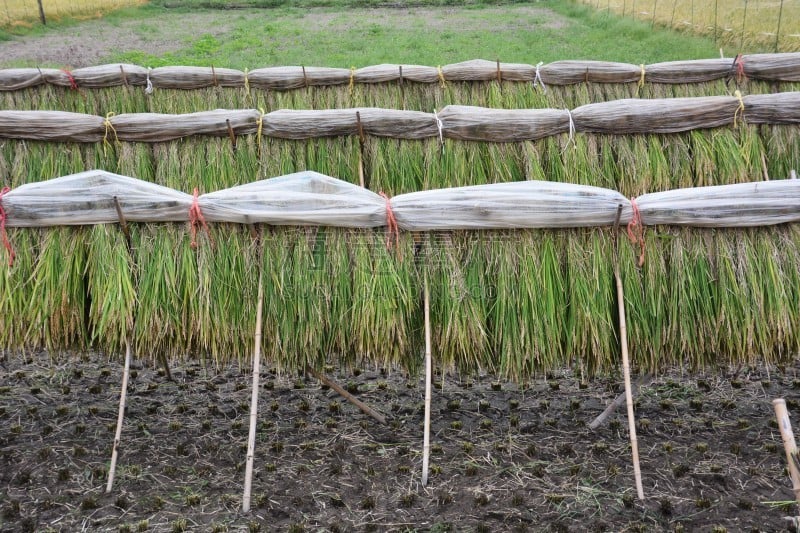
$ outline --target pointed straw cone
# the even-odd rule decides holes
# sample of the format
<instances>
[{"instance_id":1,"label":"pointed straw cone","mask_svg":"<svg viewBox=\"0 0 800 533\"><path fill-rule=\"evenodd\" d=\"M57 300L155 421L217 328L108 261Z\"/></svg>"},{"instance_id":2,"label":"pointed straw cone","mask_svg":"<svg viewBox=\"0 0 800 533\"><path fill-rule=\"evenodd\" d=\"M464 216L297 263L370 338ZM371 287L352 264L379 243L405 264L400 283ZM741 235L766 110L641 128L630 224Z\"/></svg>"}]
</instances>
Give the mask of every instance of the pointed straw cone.
<instances>
[{"instance_id":1,"label":"pointed straw cone","mask_svg":"<svg viewBox=\"0 0 800 533\"><path fill-rule=\"evenodd\" d=\"M112 489L118 455L118 450L121 438L121 433L126 403L127 389L130 372L131 352L129 340L125 339L126 349L121 389L119 409L114 442L113 443L111 460L109 469L106 490L108 494Z\"/></svg>"},{"instance_id":2,"label":"pointed straw cone","mask_svg":"<svg viewBox=\"0 0 800 533\"><path fill-rule=\"evenodd\" d=\"M785 450L788 464L788 469L792 484L794 494L800 506L800 473L796 464L797 448L794 435L789 418L785 400L782 398L773 400L773 404Z\"/></svg>"},{"instance_id":3,"label":"pointed straw cone","mask_svg":"<svg viewBox=\"0 0 800 533\"><path fill-rule=\"evenodd\" d=\"M619 222L622 206L618 208L614 237L614 272L618 305L620 339L623 364L623 369L628 420L636 489L639 500L644 500L643 487L642 483L635 423L635 419L630 371L629 357L627 341L627 329L624 302L624 295L619 266L619 258L617 241Z\"/></svg>"},{"instance_id":4,"label":"pointed straw cone","mask_svg":"<svg viewBox=\"0 0 800 533\"><path fill-rule=\"evenodd\" d=\"M431 375L432 371L431 350L430 298L429 291L428 278L426 273L424 280L424 312L425 334L425 403L424 426L423 451L422 485L427 486L429 468L430 442L430 430L431 394L432 384Z\"/></svg>"},{"instance_id":5,"label":"pointed straw cone","mask_svg":"<svg viewBox=\"0 0 800 533\"><path fill-rule=\"evenodd\" d=\"M252 390L250 414L250 422L246 463L245 482L244 487L242 508L243 512L249 512L250 509L255 443L258 409L259 376L260 372L260 357L262 330L263 284L263 277L259 274L259 280L257 304L256 324L254 346L253 363Z\"/></svg>"}]
</instances>

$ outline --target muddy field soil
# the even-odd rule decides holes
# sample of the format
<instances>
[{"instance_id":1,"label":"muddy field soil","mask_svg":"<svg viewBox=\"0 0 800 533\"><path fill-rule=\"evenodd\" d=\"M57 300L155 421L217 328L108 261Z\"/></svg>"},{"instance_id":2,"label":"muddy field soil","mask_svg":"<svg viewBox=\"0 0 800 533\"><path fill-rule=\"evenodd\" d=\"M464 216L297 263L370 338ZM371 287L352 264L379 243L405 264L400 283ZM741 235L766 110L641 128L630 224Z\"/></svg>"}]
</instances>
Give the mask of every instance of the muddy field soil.
<instances>
[{"instance_id":1,"label":"muddy field soil","mask_svg":"<svg viewBox=\"0 0 800 533\"><path fill-rule=\"evenodd\" d=\"M173 382L150 365L134 364L117 471L112 493L104 493L121 384L121 364L99 355L72 357L53 364L45 353L25 356L7 354L0 365L0 531L408 531L786 531L785 516L797 514L771 399L784 396L800 428L800 361L789 367L723 369L702 374L666 373L641 389L636 406L645 501L636 498L624 406L598 431L586 427L622 389L618 376L582 383L568 372L546 375L522 387L492 380L437 376L433 398L431 479L427 487L421 486L423 390L422 378L370 368L328 373L357 397L387 415L388 425L379 424L311 377L262 372L252 512L241 513L251 376L234 365L218 371L192 363L172 367Z\"/></svg>"}]
</instances>

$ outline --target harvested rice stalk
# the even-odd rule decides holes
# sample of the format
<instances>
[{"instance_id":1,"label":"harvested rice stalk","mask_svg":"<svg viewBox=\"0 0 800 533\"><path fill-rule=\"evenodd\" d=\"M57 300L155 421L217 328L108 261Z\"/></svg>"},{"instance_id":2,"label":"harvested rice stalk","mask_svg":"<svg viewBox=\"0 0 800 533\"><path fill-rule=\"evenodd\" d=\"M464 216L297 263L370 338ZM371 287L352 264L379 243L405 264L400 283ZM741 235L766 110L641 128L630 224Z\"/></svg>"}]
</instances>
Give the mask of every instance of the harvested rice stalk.
<instances>
[{"instance_id":1,"label":"harvested rice stalk","mask_svg":"<svg viewBox=\"0 0 800 533\"><path fill-rule=\"evenodd\" d=\"M284 302L291 300L293 296L291 260L294 241L290 238L293 230L289 228L266 228L263 235L262 275L264 279L264 313L263 350L265 357L273 363L277 364L285 359L284 355L291 331L292 325L284 311Z\"/></svg>"},{"instance_id":2,"label":"harvested rice stalk","mask_svg":"<svg viewBox=\"0 0 800 533\"><path fill-rule=\"evenodd\" d=\"M197 309L199 305L197 298L199 284L196 253L191 249L184 224L148 225L143 226L134 241L135 258L140 271L136 292L138 299L135 324L135 342L141 352L151 354L154 358L163 356L169 358L173 357L186 358L191 352L198 331L194 319L198 314Z\"/></svg>"},{"instance_id":3,"label":"harvested rice stalk","mask_svg":"<svg viewBox=\"0 0 800 533\"><path fill-rule=\"evenodd\" d=\"M567 300L568 296L561 254L557 243L563 239L565 235L546 231L524 231L521 235L509 234L501 239L493 239L487 278L495 280L495 293L490 315L493 352L501 373L513 380L523 380L538 372L564 365L565 328L568 318Z\"/></svg>"},{"instance_id":4,"label":"harvested rice stalk","mask_svg":"<svg viewBox=\"0 0 800 533\"><path fill-rule=\"evenodd\" d=\"M490 287L484 277L484 267L485 247L480 234L459 232L431 235L423 245L423 254L419 259L427 270L431 293L431 311L432 333L437 362L444 367L456 368L461 372L474 372L492 369L486 324Z\"/></svg>"},{"instance_id":5,"label":"harvested rice stalk","mask_svg":"<svg viewBox=\"0 0 800 533\"><path fill-rule=\"evenodd\" d=\"M602 174L613 173L615 185L611 185L627 197L635 197L648 192L669 190L677 168L672 168L668 159L668 149L663 144L669 140L663 136L649 135L632 135L628 136L614 136L608 141L601 139L601 155L603 162ZM608 153L613 146L615 158Z\"/></svg>"},{"instance_id":6,"label":"harvested rice stalk","mask_svg":"<svg viewBox=\"0 0 800 533\"><path fill-rule=\"evenodd\" d=\"M356 136L349 137L325 138L317 140L310 140L301 142L305 152L305 169L312 170L353 183L358 183L358 170L359 142Z\"/></svg>"},{"instance_id":7,"label":"harvested rice stalk","mask_svg":"<svg viewBox=\"0 0 800 533\"><path fill-rule=\"evenodd\" d=\"M547 181L547 176L543 162L543 147L542 143L536 143L528 141L521 143L522 158L524 166L524 180L534 180Z\"/></svg>"},{"instance_id":8,"label":"harvested rice stalk","mask_svg":"<svg viewBox=\"0 0 800 533\"><path fill-rule=\"evenodd\" d=\"M419 288L418 277L413 265L413 241L409 235L400 235L399 248L386 249L383 233L364 231L356 234L352 251L353 291L353 304L349 321L353 332L353 347L358 357L383 365L401 364L411 369L418 369L420 361L415 355L420 353L420 337Z\"/></svg>"},{"instance_id":9,"label":"harvested rice stalk","mask_svg":"<svg viewBox=\"0 0 800 533\"><path fill-rule=\"evenodd\" d=\"M786 263L784 259L795 255L795 249L784 251L780 243L784 239L786 227L768 227L766 228L754 228L746 231L748 254L747 262L744 266L748 271L752 286L756 315L755 323L756 349L750 356L757 359L775 362L786 359L792 355L786 348L797 317L796 306L792 304L791 278L785 267L794 268L792 264Z\"/></svg>"},{"instance_id":10,"label":"harvested rice stalk","mask_svg":"<svg viewBox=\"0 0 800 533\"><path fill-rule=\"evenodd\" d=\"M787 316L792 324L796 324L800 318L800 309L793 303L800 301L800 269L796 268L800 257L798 243L800 243L800 228L796 223L782 227L778 234L772 234L775 239L775 246L783 265L782 271L784 276L785 286L788 297L786 304L789 309ZM797 327L790 327L786 341L785 353L793 357L800 348L800 334Z\"/></svg>"},{"instance_id":11,"label":"harvested rice stalk","mask_svg":"<svg viewBox=\"0 0 800 533\"><path fill-rule=\"evenodd\" d=\"M279 366L287 368L303 368L307 365L320 369L327 355L325 350L328 345L330 321L335 318L328 315L328 305L330 301L330 289L326 258L324 252L325 232L316 227L298 228L294 237L296 241L292 249L291 261L289 265L291 275L291 290L283 301L282 336L286 344L282 359L276 362Z\"/></svg>"},{"instance_id":12,"label":"harvested rice stalk","mask_svg":"<svg viewBox=\"0 0 800 533\"><path fill-rule=\"evenodd\" d=\"M766 162L770 179L786 179L792 169L800 172L800 129L795 126L777 125L762 125L759 129L766 154Z\"/></svg>"},{"instance_id":13,"label":"harvested rice stalk","mask_svg":"<svg viewBox=\"0 0 800 533\"><path fill-rule=\"evenodd\" d=\"M87 268L86 237L88 231L84 228L61 227L41 230L41 242L39 251L31 277L30 299L25 313L28 327L25 336L25 345L33 347L44 348L55 353L65 349L87 349L89 339L85 318L86 294L84 276Z\"/></svg>"},{"instance_id":14,"label":"harvested rice stalk","mask_svg":"<svg viewBox=\"0 0 800 533\"><path fill-rule=\"evenodd\" d=\"M327 318L330 323L327 344L324 355L338 360L340 364L359 365L366 362L357 359L352 345L353 333L352 325L348 319L353 305L353 264L351 260L351 244L358 230L351 230L339 228L326 228L325 233L326 239L324 249L316 251L319 255L324 253L326 264L326 270L330 287L330 300L328 301Z\"/></svg>"},{"instance_id":15,"label":"harvested rice stalk","mask_svg":"<svg viewBox=\"0 0 800 533\"><path fill-rule=\"evenodd\" d=\"M716 255L714 251L712 234L708 233L704 235L702 230L683 228L669 230L672 235L669 268L668 321L670 344L669 353L679 354L690 367L697 369L705 367L719 351L719 333L717 329L717 315L720 287L716 273Z\"/></svg>"},{"instance_id":16,"label":"harvested rice stalk","mask_svg":"<svg viewBox=\"0 0 800 533\"><path fill-rule=\"evenodd\" d=\"M153 150L153 145L146 143L126 143L119 144L117 152L118 158L117 165L118 173L122 175L131 176L143 180L152 182L155 181L155 164Z\"/></svg>"},{"instance_id":17,"label":"harvested rice stalk","mask_svg":"<svg viewBox=\"0 0 800 533\"><path fill-rule=\"evenodd\" d=\"M28 328L27 316L32 300L31 288L34 263L38 254L39 232L25 229L8 228L8 236L16 254L13 266L9 266L5 249L0 255L0 314L4 318L0 323L0 347L7 350L21 351L30 347L26 345L26 332Z\"/></svg>"},{"instance_id":18,"label":"harvested rice stalk","mask_svg":"<svg viewBox=\"0 0 800 533\"><path fill-rule=\"evenodd\" d=\"M565 86L549 85L547 87L549 101L554 103L556 108L562 108L571 110L581 106L597 102L594 98L596 93L600 88L599 84L589 83L580 83L582 84ZM540 107L550 107L548 106L537 106Z\"/></svg>"},{"instance_id":19,"label":"harvested rice stalk","mask_svg":"<svg viewBox=\"0 0 800 533\"><path fill-rule=\"evenodd\" d=\"M124 235L119 228L109 225L96 225L86 229L87 239L87 289L89 296L89 327L91 342L96 348L109 354L122 352L125 342L133 325L133 315L136 303L135 282L135 266L131 261Z\"/></svg>"},{"instance_id":20,"label":"harvested rice stalk","mask_svg":"<svg viewBox=\"0 0 800 533\"><path fill-rule=\"evenodd\" d=\"M237 89L217 87L208 87L204 88L188 90L176 89L156 89L149 98L150 112L157 113L179 114L196 112L201 110L218 109L244 109L252 107L252 103L245 101L243 89Z\"/></svg>"},{"instance_id":21,"label":"harvested rice stalk","mask_svg":"<svg viewBox=\"0 0 800 533\"><path fill-rule=\"evenodd\" d=\"M201 246L197 251L200 286L197 297L201 304L197 319L199 324L198 343L201 357L208 354L215 365L220 366L234 360L241 365L246 365L249 361L253 339L253 321L255 307L258 272L257 240L251 233L250 228L241 225L225 224L215 226L215 247Z\"/></svg>"},{"instance_id":22,"label":"harvested rice stalk","mask_svg":"<svg viewBox=\"0 0 800 533\"><path fill-rule=\"evenodd\" d=\"M720 346L719 353L715 354L718 363L723 358L726 363L749 362L755 348L754 329L754 322L757 316L757 310L753 308L753 294L756 290L747 268L748 254L746 239L743 232L719 231L714 239L716 258L716 278L719 286L716 322L718 327L716 333L719 337Z\"/></svg>"},{"instance_id":23,"label":"harvested rice stalk","mask_svg":"<svg viewBox=\"0 0 800 533\"><path fill-rule=\"evenodd\" d=\"M669 295L667 262L672 236L655 229L648 229L644 236L645 242L644 264L640 267L639 262L642 250L638 244L631 244L621 233L620 238L620 269L624 289L628 334L628 342L633 363L642 370L652 371L665 364L681 364L681 353L668 353L668 309L667 302Z\"/></svg>"},{"instance_id":24,"label":"harvested rice stalk","mask_svg":"<svg viewBox=\"0 0 800 533\"><path fill-rule=\"evenodd\" d=\"M613 368L617 362L618 348L614 315L614 289L612 271L612 262L611 229L592 228L569 231L566 247L568 310L566 340L566 348L569 359L580 363L590 375L602 370Z\"/></svg>"},{"instance_id":25,"label":"harvested rice stalk","mask_svg":"<svg viewBox=\"0 0 800 533\"><path fill-rule=\"evenodd\" d=\"M366 160L369 161L367 176L367 187L375 191L382 191L391 196L423 190L423 178L426 172L426 145L430 141L402 141L394 139L378 138L370 138L366 144Z\"/></svg>"}]
</instances>

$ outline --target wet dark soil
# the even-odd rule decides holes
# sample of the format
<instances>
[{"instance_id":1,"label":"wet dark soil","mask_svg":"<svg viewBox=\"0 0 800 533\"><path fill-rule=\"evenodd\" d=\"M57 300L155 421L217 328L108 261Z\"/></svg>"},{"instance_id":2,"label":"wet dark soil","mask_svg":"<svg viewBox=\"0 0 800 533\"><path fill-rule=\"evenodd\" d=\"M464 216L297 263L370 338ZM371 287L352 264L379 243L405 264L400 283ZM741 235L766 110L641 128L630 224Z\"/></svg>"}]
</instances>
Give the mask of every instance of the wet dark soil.
<instances>
[{"instance_id":1,"label":"wet dark soil","mask_svg":"<svg viewBox=\"0 0 800 533\"><path fill-rule=\"evenodd\" d=\"M439 375L433 397L431 477L427 487L421 486L423 398L422 378L376 369L328 371L331 376L366 403L386 414L390 422L383 427L311 377L262 372L252 512L241 513L250 393L250 374L234 365L217 371L191 363L172 367L173 381L149 365L134 364L114 488L104 493L118 406L122 364L99 355L75 356L53 364L46 354L26 355L8 354L0 365L0 531L469 531L786 531L785 516L798 514L785 467L785 456L770 400L785 397L791 414L800 415L800 367L720 369L702 374L665 373L641 389L636 408L645 501L636 498L624 406L598 431L586 427L622 389L619 376L581 383L568 371L541 377L523 387L485 377L471 380Z\"/></svg>"}]
</instances>

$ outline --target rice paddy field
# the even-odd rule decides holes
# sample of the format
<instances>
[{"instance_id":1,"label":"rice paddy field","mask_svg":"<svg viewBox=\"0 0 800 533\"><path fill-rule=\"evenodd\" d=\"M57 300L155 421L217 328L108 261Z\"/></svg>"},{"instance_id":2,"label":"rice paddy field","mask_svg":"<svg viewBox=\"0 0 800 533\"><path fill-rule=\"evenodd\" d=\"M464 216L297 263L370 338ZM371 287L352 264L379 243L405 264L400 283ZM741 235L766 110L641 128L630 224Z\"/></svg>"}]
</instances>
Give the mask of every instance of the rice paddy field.
<instances>
[{"instance_id":1,"label":"rice paddy field","mask_svg":"<svg viewBox=\"0 0 800 533\"><path fill-rule=\"evenodd\" d=\"M800 6L797 2L785 1L718 0L712 1L678 0L580 0L600 10L604 10L682 31L711 37L716 42L743 50L758 46L770 47L774 51L800 51L800 28L797 22L800 18Z\"/></svg>"},{"instance_id":2,"label":"rice paddy field","mask_svg":"<svg viewBox=\"0 0 800 533\"><path fill-rule=\"evenodd\" d=\"M799 234L795 225L732 230L657 227L646 230L642 267L639 247L620 240L620 258L633 368L643 382L636 405L647 500L635 500L624 420L618 414L596 432L585 427L619 392L620 345L614 285L613 228L400 234L398 247L388 250L384 230L214 225L194 250L185 224L131 224L130 245L117 225L7 230L17 256L12 268L0 254L0 418L9 429L0 439L0 531L198 531L571 530L624 531L776 531L796 510L769 399L780 396L798 408ZM49 143L0 138L0 180L11 188L96 167L182 190L208 192L309 168L357 184L362 161L366 188L392 196L425 189L537 179L607 187L630 196L685 187L783 179L800 166L800 129L795 125L751 125L742 120L736 126L664 135L575 134L513 144L344 136L302 140L248 137L192 137L166 142ZM138 112L181 113L214 109L326 109L365 106L430 111L452 104L510 108L565 108L618 99L790 92L799 84L730 80L698 84L594 84L542 87L514 82L389 83L276 91L224 87L146 92L140 87L77 90L49 85L0 93L0 109L73 111L101 115ZM253 514L239 513L258 280L264 284L263 370ZM432 483L422 488L419 477L422 411L423 283L429 279L435 372ZM135 362L115 492L103 493L113 435L121 357L127 338L133 343ZM305 374L306 366L334 375L350 391L389 416L388 426L378 425ZM599 20L584 10L553 6L550 17L567 25ZM466 33L458 60L489 54ZM205 48L190 44L169 59L197 52L188 62L203 64ZM647 60L687 59L667 45ZM339 8L355 24L366 17L364 10ZM613 31L604 38L623 49L626 39ZM699 41L710 57L719 54L713 41ZM269 17L270 11L253 11L244 18ZM520 28L510 28L507 39L519 39ZM108 49L108 60L127 53ZM392 47L378 35L374 46Z\"/></svg>"},{"instance_id":3,"label":"rice paddy field","mask_svg":"<svg viewBox=\"0 0 800 533\"><path fill-rule=\"evenodd\" d=\"M46 20L52 23L65 18L75 19L90 18L96 18L107 12L124 7L144 4L144 0L44 0L42 4ZM6 27L29 26L40 22L39 3L35 0L4 0L0 6L0 28Z\"/></svg>"}]
</instances>

